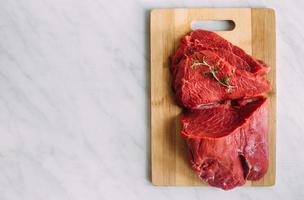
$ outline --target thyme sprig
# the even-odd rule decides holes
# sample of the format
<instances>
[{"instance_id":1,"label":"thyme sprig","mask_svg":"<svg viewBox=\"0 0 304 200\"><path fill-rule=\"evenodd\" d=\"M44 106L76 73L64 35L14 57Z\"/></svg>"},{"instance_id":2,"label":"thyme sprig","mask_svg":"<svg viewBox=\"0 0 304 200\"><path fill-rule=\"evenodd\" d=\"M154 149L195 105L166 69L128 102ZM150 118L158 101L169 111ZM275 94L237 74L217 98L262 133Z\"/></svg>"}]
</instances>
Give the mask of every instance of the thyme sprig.
<instances>
[{"instance_id":1,"label":"thyme sprig","mask_svg":"<svg viewBox=\"0 0 304 200\"><path fill-rule=\"evenodd\" d=\"M200 61L196 58L191 66L192 69L194 69L198 66L200 65L204 65L208 67L209 68L209 72L216 81L221 85L227 87L227 92L230 93L233 91L231 90L237 86L230 85L229 82L231 78L231 75L228 75L224 80L220 80L217 76L216 74L217 72L215 68L215 67L219 66L220 62L221 61L219 61L212 66L211 65L207 63L206 58L207 57L203 57L202 62L198 62Z\"/></svg>"}]
</instances>

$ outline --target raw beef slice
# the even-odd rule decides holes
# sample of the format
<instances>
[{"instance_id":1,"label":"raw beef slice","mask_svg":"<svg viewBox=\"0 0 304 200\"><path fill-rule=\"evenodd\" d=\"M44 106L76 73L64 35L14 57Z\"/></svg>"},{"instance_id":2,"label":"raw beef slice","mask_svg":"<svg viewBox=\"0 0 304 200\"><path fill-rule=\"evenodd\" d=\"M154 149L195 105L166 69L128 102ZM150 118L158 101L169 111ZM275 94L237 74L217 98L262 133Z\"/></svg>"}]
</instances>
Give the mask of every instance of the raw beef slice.
<instances>
[{"instance_id":1,"label":"raw beef slice","mask_svg":"<svg viewBox=\"0 0 304 200\"><path fill-rule=\"evenodd\" d=\"M231 65L211 50L202 50L188 55L184 55L178 65L173 83L173 88L176 94L177 102L184 107L191 109L197 109L202 106L218 102L229 99L233 99L246 98L258 96L270 90L270 84L265 78L242 69L237 68L235 65Z\"/></svg>"},{"instance_id":2,"label":"raw beef slice","mask_svg":"<svg viewBox=\"0 0 304 200\"><path fill-rule=\"evenodd\" d=\"M207 49L212 50L229 63L235 66L240 69L244 69L255 74L260 75L266 74L270 69L266 64L259 60L254 59L252 56L248 55L245 51L238 47L232 44L223 38L216 34L216 33L204 30L196 30L191 32L182 38L179 46L175 53L171 57L171 69L174 73L178 64L184 55L188 55L194 52Z\"/></svg>"},{"instance_id":3,"label":"raw beef slice","mask_svg":"<svg viewBox=\"0 0 304 200\"><path fill-rule=\"evenodd\" d=\"M246 179L251 180L257 180L265 175L268 167L267 125L268 105L268 100L264 97L259 97L250 102L244 100L240 104L232 106L228 104L215 105L197 110L187 112L183 115L181 120L182 124L182 135L186 138L190 153L190 157L192 166L197 172L200 178L204 180L209 184L213 186L222 188L227 190L244 184Z\"/></svg>"}]
</instances>

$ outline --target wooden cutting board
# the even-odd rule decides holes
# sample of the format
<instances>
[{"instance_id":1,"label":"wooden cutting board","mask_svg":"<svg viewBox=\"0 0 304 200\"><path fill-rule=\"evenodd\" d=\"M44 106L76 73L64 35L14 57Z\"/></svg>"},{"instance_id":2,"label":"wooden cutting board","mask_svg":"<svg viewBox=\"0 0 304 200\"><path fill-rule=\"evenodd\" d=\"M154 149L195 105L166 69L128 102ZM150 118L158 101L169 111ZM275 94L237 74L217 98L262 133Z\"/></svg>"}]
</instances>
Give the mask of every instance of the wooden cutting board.
<instances>
[{"instance_id":1,"label":"wooden cutting board","mask_svg":"<svg viewBox=\"0 0 304 200\"><path fill-rule=\"evenodd\" d=\"M151 147L152 181L154 185L165 186L192 186L205 185L191 168L189 162L187 147L184 140L180 135L180 126L179 117L181 110L174 101L171 86L171 75L169 69L169 62L168 57L177 47L181 37L191 30L190 23L195 20L233 20L235 24L235 28L231 31L215 31L220 35L236 45L242 48L254 57L262 60L271 67L271 71L268 75L268 79L271 83L274 90L269 94L270 100L269 131L268 134L270 163L268 171L264 178L258 181L247 181L246 186L270 186L275 184L276 164L276 84L275 49L275 13L273 9L255 8L205 8L201 9L156 9L151 11L151 22L150 26L151 36L151 139Z\"/></svg>"}]
</instances>

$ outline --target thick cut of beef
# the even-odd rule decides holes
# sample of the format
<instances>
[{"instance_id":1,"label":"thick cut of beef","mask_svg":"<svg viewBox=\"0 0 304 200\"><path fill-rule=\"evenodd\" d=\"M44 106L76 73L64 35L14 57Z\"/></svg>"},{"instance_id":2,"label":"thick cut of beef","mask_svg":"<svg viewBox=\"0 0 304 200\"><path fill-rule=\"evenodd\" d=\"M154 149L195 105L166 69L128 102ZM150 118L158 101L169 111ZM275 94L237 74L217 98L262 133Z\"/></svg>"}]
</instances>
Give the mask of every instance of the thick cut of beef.
<instances>
[{"instance_id":1,"label":"thick cut of beef","mask_svg":"<svg viewBox=\"0 0 304 200\"><path fill-rule=\"evenodd\" d=\"M173 84L173 88L176 94L176 98L180 105L190 109L196 109L203 105L216 103L224 100L254 97L262 94L270 90L270 84L264 77L259 76L230 64L213 51L209 50L200 50L202 51L192 53L191 55L184 55L182 60L178 64Z\"/></svg>"},{"instance_id":2,"label":"thick cut of beef","mask_svg":"<svg viewBox=\"0 0 304 200\"><path fill-rule=\"evenodd\" d=\"M186 138L189 148L192 167L196 170L200 178L204 180L213 186L222 188L227 190L244 184L246 179L251 180L256 180L262 177L267 172L268 164L267 130L268 100L263 97L259 97L250 102L244 100L237 105L232 106L227 103L225 104L215 105L184 113L181 120L182 124L182 130L181 134Z\"/></svg>"},{"instance_id":3,"label":"thick cut of beef","mask_svg":"<svg viewBox=\"0 0 304 200\"><path fill-rule=\"evenodd\" d=\"M196 30L191 32L182 38L179 46L175 53L171 57L171 69L174 73L179 62L180 62L184 55L188 55L194 52L207 49L212 50L229 63L235 66L240 69L243 69L255 74L262 75L268 72L270 69L266 64L259 60L255 59L246 53L245 51L229 42L215 33L209 31L203 30Z\"/></svg>"},{"instance_id":4,"label":"thick cut of beef","mask_svg":"<svg viewBox=\"0 0 304 200\"><path fill-rule=\"evenodd\" d=\"M173 77L172 86L178 103L183 107L187 108L182 117L182 135L186 138L190 153L190 158L192 166L197 172L201 178L211 185L227 190L244 184L246 180L257 180L264 176L268 168L268 153L267 136L268 122L267 118L268 112L268 101L266 97L261 96L272 88L264 76L270 69L265 63L250 56L243 50L213 32L202 30L195 30L183 37L175 53L170 56L171 64L171 70Z\"/></svg>"}]
</instances>

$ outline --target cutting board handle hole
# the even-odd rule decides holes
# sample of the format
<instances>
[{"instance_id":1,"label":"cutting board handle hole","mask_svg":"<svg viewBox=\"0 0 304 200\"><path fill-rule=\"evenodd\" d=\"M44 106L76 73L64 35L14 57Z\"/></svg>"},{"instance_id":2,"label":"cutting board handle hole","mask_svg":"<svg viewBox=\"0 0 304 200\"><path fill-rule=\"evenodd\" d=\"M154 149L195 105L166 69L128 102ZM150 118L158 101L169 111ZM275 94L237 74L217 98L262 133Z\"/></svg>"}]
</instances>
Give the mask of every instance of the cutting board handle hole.
<instances>
[{"instance_id":1,"label":"cutting board handle hole","mask_svg":"<svg viewBox=\"0 0 304 200\"><path fill-rule=\"evenodd\" d=\"M234 21L230 20L199 20L197 21L192 21L191 24L191 29L193 30L202 29L212 31L230 31L234 30L235 26L235 25Z\"/></svg>"}]
</instances>

